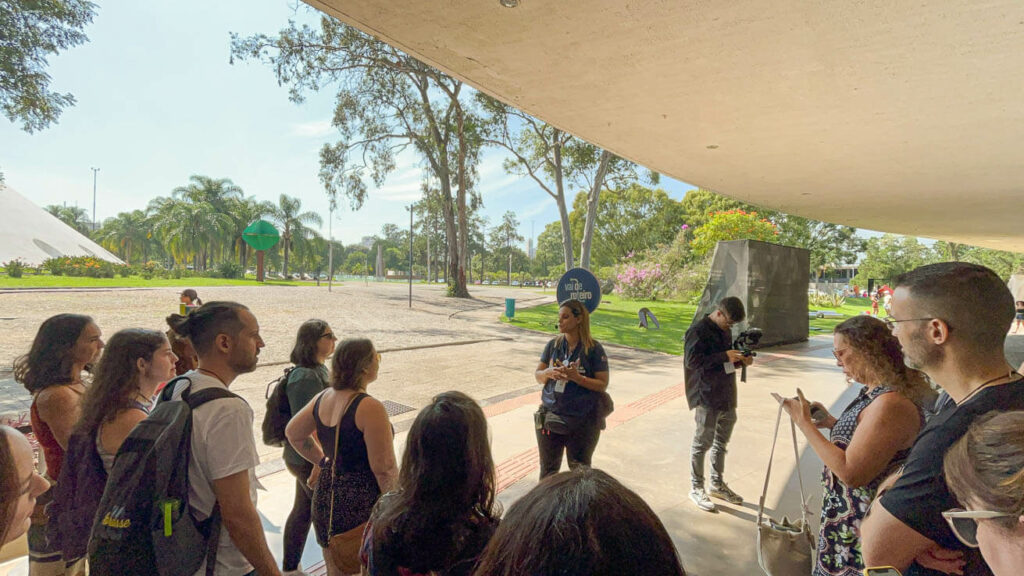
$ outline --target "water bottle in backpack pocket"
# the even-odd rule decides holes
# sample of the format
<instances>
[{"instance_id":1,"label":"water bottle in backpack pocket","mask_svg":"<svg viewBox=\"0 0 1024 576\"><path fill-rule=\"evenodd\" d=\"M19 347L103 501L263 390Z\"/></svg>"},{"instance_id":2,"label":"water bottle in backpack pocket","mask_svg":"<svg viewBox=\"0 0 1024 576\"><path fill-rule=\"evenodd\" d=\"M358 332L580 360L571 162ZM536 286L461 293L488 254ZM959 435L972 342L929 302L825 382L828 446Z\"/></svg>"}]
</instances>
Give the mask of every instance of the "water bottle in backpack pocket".
<instances>
[{"instance_id":1,"label":"water bottle in backpack pocket","mask_svg":"<svg viewBox=\"0 0 1024 576\"><path fill-rule=\"evenodd\" d=\"M220 512L217 504L208 520L198 521L189 505L189 487L188 470L191 454L192 411L210 400L239 397L225 389L210 388L191 393L186 387L180 400L169 400L176 383L187 376L169 382L153 412L135 427L119 449L94 520L88 551L91 576L192 576L206 563L206 573L212 576L220 533Z\"/></svg>"}]
</instances>

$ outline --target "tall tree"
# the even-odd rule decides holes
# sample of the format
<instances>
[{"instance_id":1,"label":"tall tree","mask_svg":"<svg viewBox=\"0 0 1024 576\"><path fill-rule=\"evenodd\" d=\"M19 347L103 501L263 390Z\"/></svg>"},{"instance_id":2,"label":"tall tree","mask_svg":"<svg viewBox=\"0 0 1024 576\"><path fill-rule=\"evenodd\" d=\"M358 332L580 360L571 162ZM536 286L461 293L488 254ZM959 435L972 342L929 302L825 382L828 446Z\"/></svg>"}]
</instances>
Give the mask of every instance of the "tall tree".
<instances>
[{"instance_id":1,"label":"tall tree","mask_svg":"<svg viewBox=\"0 0 1024 576\"><path fill-rule=\"evenodd\" d=\"M631 253L639 253L659 245L672 242L683 223L683 209L681 203L671 198L664 190L647 188L638 183L616 190L606 190L603 194L596 221L598 225L594 234L593 262L596 267L611 266ZM576 197L570 218L573 234L578 235L586 224L586 217L589 212L589 196L581 191Z\"/></svg>"},{"instance_id":2,"label":"tall tree","mask_svg":"<svg viewBox=\"0 0 1024 576\"><path fill-rule=\"evenodd\" d=\"M532 178L542 190L554 199L559 210L562 233L562 245L566 271L574 266L573 236L566 199L569 187L587 191L587 209L580 248L581 266L589 268L593 231L597 216L601 190L606 186L617 188L638 179L638 166L588 143L484 94L478 93L476 97L484 113L483 135L485 143L502 149L510 154L503 167L510 174ZM648 179L653 183L658 182L658 175L650 172Z\"/></svg>"},{"instance_id":3,"label":"tall tree","mask_svg":"<svg viewBox=\"0 0 1024 576\"><path fill-rule=\"evenodd\" d=\"M195 203L207 203L218 213L231 216L231 202L244 198L244 191L227 178L217 179L201 175L191 175L189 185L177 187L172 191L172 197ZM216 237L212 238L208 253L204 253L204 268L213 264L215 252L223 256L232 246L231 229L222 229Z\"/></svg>"},{"instance_id":4,"label":"tall tree","mask_svg":"<svg viewBox=\"0 0 1024 576\"><path fill-rule=\"evenodd\" d=\"M322 226L322 218L317 214L311 211L301 212L302 204L300 199L281 194L278 203L270 213L270 217L279 225L281 242L284 252L282 272L284 276L288 276L289 251L294 247L294 243L318 235L307 226L315 224L317 226Z\"/></svg>"},{"instance_id":5,"label":"tall tree","mask_svg":"<svg viewBox=\"0 0 1024 576\"><path fill-rule=\"evenodd\" d=\"M919 242L917 238L892 234L885 234L880 237L874 237L867 240L864 255L858 267L858 273L852 282L864 286L868 285L868 280L876 280L884 282L890 281L900 274L932 261L933 255L928 246Z\"/></svg>"},{"instance_id":6,"label":"tall tree","mask_svg":"<svg viewBox=\"0 0 1024 576\"><path fill-rule=\"evenodd\" d=\"M227 214L217 211L209 202L194 202L186 199L161 197L151 201L148 209L153 216L155 231L175 257L183 260L191 256L194 270L199 271L204 269L205 257L218 240L222 238L231 230L232 220Z\"/></svg>"},{"instance_id":7,"label":"tall tree","mask_svg":"<svg viewBox=\"0 0 1024 576\"><path fill-rule=\"evenodd\" d=\"M521 242L525 239L519 234L518 229L520 224L513 211L506 211L502 217L502 221L491 230L491 243L493 247L492 252L495 256L495 264L506 270L507 283L511 285L511 264L515 252L523 253L521 249L516 249L514 245Z\"/></svg>"},{"instance_id":8,"label":"tall tree","mask_svg":"<svg viewBox=\"0 0 1024 576\"><path fill-rule=\"evenodd\" d=\"M779 224L779 233L778 242L784 245L804 248L808 250L811 271L817 280L828 270L838 265L855 263L858 255L865 247L864 240L856 236L857 228L840 225L789 215L785 215Z\"/></svg>"},{"instance_id":9,"label":"tall tree","mask_svg":"<svg viewBox=\"0 0 1024 576\"><path fill-rule=\"evenodd\" d=\"M340 134L338 142L323 146L320 155L320 178L329 196L346 195L355 209L361 207L367 193L366 176L379 187L394 169L396 154L411 147L428 166L428 184L440 191L447 237L449 270L446 276L452 295L468 298L465 275L469 204L478 200L473 188L480 147L471 91L462 82L418 61L404 53L326 15L317 29L292 23L275 37L259 34L244 39L232 33L232 58L261 60L273 66L279 82L290 86L290 99L302 103L306 91L317 91L328 85L337 87L333 124Z\"/></svg>"},{"instance_id":10,"label":"tall tree","mask_svg":"<svg viewBox=\"0 0 1024 576\"><path fill-rule=\"evenodd\" d=\"M30 133L46 128L57 121L63 109L76 103L72 94L51 92L49 85L51 78L46 71L49 57L69 48L85 43L88 39L83 30L93 19L96 5L86 0L6 0L0 3L0 107L11 122L21 122L23 130Z\"/></svg>"},{"instance_id":11,"label":"tall tree","mask_svg":"<svg viewBox=\"0 0 1024 576\"><path fill-rule=\"evenodd\" d=\"M244 230L255 221L264 218L273 212L274 206L271 202L259 201L254 198L245 197L241 198L228 198L226 202L228 215L232 218L231 245L238 256L238 261L243 270L247 268L249 252L252 248L244 241L243 236Z\"/></svg>"}]
</instances>

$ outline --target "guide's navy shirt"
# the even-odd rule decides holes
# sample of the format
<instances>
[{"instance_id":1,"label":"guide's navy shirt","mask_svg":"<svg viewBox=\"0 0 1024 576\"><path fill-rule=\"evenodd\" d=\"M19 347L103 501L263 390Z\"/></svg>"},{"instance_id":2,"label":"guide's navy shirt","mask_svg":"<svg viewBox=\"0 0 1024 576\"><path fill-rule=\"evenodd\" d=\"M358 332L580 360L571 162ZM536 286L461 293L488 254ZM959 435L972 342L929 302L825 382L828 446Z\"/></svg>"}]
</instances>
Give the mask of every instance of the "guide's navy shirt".
<instances>
[{"instance_id":1,"label":"guide's navy shirt","mask_svg":"<svg viewBox=\"0 0 1024 576\"><path fill-rule=\"evenodd\" d=\"M899 480L881 496L881 503L887 511L906 525L945 548L962 551L967 562L963 572L967 576L988 576L992 574L977 550L965 547L955 536L941 515L942 511L961 506L948 488L943 471L943 457L947 450L966 433L968 428L979 416L994 410L1007 411L1024 409L1024 379L1006 384L984 388L961 405L951 403L929 420L916 439ZM924 568L915 563L905 572L905 576L939 576L943 573Z\"/></svg>"},{"instance_id":2,"label":"guide's navy shirt","mask_svg":"<svg viewBox=\"0 0 1024 576\"><path fill-rule=\"evenodd\" d=\"M556 414L573 417L589 417L593 415L598 405L599 394L570 381L566 382L564 392L560 393L555 392L556 379L547 379L542 392L542 404ZM541 357L540 361L551 366L556 358L563 366L580 359L579 374L589 378L594 378L596 373L609 371L607 357L601 344L595 340L588 353L583 353L582 341L572 350L568 350L568 344L564 338L555 338L547 343Z\"/></svg>"}]
</instances>

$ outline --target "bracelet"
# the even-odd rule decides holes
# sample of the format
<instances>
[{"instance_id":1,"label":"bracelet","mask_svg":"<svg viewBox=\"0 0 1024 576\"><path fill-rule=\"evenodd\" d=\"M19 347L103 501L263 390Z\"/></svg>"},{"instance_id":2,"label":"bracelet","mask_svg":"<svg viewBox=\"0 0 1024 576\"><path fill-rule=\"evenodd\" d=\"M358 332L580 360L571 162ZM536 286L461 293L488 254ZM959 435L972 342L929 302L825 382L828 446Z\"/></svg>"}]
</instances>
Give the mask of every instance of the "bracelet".
<instances>
[{"instance_id":1,"label":"bracelet","mask_svg":"<svg viewBox=\"0 0 1024 576\"><path fill-rule=\"evenodd\" d=\"M329 457L325 455L319 462L317 465L321 469L327 466L327 465L330 461Z\"/></svg>"}]
</instances>

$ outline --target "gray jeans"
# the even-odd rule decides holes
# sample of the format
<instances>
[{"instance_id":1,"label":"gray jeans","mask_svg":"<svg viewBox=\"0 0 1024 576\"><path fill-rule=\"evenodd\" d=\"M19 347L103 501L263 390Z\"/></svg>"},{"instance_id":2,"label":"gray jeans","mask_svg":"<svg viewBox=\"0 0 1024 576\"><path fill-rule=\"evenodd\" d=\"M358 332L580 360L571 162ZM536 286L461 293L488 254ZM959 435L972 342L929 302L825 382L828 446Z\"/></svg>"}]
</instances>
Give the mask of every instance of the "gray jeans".
<instances>
[{"instance_id":1,"label":"gray jeans","mask_svg":"<svg viewBox=\"0 0 1024 576\"><path fill-rule=\"evenodd\" d=\"M704 469L705 455L710 447L712 464L711 481L712 486L723 484L723 480L726 450L726 446L730 439L737 417L735 409L721 410L699 406L695 410L695 416L696 428L691 448L691 482L693 488L704 488Z\"/></svg>"}]
</instances>

